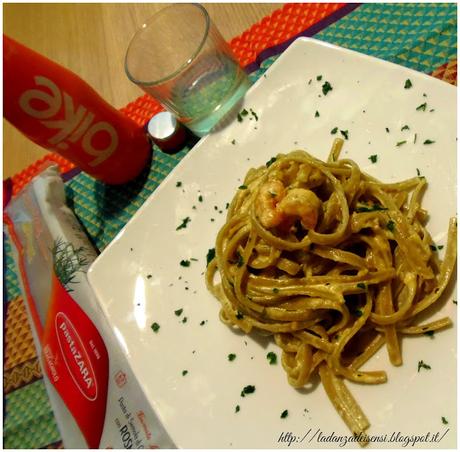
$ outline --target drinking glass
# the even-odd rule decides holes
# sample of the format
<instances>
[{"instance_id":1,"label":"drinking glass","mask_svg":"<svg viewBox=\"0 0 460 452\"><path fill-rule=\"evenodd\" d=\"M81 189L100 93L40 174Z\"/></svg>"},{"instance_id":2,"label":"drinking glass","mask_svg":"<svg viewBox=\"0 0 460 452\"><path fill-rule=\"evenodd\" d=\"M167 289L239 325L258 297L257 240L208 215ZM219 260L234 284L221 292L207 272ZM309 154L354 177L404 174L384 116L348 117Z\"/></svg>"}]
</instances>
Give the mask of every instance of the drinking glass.
<instances>
[{"instance_id":1,"label":"drinking glass","mask_svg":"<svg viewBox=\"0 0 460 452\"><path fill-rule=\"evenodd\" d=\"M144 23L134 35L127 50L125 61L125 70L130 80L156 99L182 123L198 136L203 136L212 131L235 106L250 86L249 78L236 61L229 47L213 23L204 7L198 4L182 3L165 7Z\"/></svg>"}]
</instances>

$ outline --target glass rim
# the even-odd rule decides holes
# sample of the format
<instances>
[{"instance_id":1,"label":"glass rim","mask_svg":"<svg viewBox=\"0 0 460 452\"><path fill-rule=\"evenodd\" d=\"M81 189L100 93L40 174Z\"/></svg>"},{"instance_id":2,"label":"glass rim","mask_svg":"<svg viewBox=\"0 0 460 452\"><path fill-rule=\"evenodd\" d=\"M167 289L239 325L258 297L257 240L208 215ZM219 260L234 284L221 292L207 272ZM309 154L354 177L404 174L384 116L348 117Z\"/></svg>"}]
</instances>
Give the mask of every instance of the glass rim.
<instances>
[{"instance_id":1,"label":"glass rim","mask_svg":"<svg viewBox=\"0 0 460 452\"><path fill-rule=\"evenodd\" d=\"M148 18L141 27L136 30L129 43L125 56L124 65L125 73L130 80L137 85L142 86L153 86L158 85L172 79L180 73L187 67L191 65L202 49L209 34L210 24L210 17L208 12L201 4L195 3L180 3L167 6ZM183 6L188 5L198 8L202 13L205 19L205 29L201 41L194 52L192 52L191 57L184 62L181 66L170 74L159 79L151 81L144 81L136 79L130 72L128 65L128 55L132 46L136 39L144 30L147 26L151 24L158 15L169 9L177 8L179 6Z\"/></svg>"}]
</instances>

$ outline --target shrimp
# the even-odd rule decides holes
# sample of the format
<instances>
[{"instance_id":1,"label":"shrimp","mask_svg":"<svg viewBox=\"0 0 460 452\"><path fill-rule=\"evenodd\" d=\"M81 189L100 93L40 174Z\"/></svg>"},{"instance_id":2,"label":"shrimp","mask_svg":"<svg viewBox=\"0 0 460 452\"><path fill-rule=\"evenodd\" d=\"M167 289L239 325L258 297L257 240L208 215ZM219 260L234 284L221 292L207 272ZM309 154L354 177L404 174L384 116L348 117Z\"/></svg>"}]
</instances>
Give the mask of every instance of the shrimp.
<instances>
[{"instance_id":1,"label":"shrimp","mask_svg":"<svg viewBox=\"0 0 460 452\"><path fill-rule=\"evenodd\" d=\"M277 209L283 213L285 217L296 217L300 218L301 224L305 229L314 229L317 223L319 214L319 210L321 206L321 202L313 191L301 188L295 188L288 191L287 195L283 198L277 206Z\"/></svg>"},{"instance_id":2,"label":"shrimp","mask_svg":"<svg viewBox=\"0 0 460 452\"><path fill-rule=\"evenodd\" d=\"M269 228L278 226L283 220L282 212L279 211L276 207L279 202L285 197L285 188L282 182L277 179L270 179L261 186L257 200L256 207L256 213L260 221L264 227Z\"/></svg>"},{"instance_id":3,"label":"shrimp","mask_svg":"<svg viewBox=\"0 0 460 452\"><path fill-rule=\"evenodd\" d=\"M294 188L287 191L280 179L270 179L262 185L257 199L256 208L256 213L262 225L266 228L271 228L279 226L290 227L294 222L296 218L299 218L302 226L306 229L312 229L317 225L321 202L314 192L310 190L302 188Z\"/></svg>"}]
</instances>

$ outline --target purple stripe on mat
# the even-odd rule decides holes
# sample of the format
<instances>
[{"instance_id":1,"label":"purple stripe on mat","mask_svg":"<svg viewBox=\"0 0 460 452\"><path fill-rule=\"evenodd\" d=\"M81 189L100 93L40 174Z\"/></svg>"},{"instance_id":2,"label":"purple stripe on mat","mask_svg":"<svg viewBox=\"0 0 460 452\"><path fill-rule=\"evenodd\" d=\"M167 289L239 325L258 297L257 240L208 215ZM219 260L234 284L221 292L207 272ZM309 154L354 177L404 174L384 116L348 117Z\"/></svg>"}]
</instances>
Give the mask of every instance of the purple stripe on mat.
<instances>
[{"instance_id":1,"label":"purple stripe on mat","mask_svg":"<svg viewBox=\"0 0 460 452\"><path fill-rule=\"evenodd\" d=\"M300 37L311 37L345 16L350 13L361 5L361 3L349 3L344 6L300 33L279 44L264 50L257 55L256 60L245 67L245 71L249 74L259 69L263 61L268 58L281 53L295 40Z\"/></svg>"},{"instance_id":2,"label":"purple stripe on mat","mask_svg":"<svg viewBox=\"0 0 460 452\"><path fill-rule=\"evenodd\" d=\"M77 175L82 171L80 168L76 167L62 174L62 178L65 183Z\"/></svg>"}]
</instances>

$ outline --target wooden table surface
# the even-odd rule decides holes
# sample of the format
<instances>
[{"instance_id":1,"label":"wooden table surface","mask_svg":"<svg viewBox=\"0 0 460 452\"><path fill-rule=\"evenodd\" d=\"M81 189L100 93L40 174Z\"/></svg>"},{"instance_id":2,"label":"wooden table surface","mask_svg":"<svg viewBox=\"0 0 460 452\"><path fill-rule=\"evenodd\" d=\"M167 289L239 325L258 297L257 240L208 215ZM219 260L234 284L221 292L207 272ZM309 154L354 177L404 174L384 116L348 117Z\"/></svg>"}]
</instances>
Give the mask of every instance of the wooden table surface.
<instances>
[{"instance_id":1,"label":"wooden table surface","mask_svg":"<svg viewBox=\"0 0 460 452\"><path fill-rule=\"evenodd\" d=\"M144 93L129 81L125 75L123 66L124 56L130 38L143 21L165 5L157 3L142 4L3 4L3 21L5 34L73 71L84 79L111 104L120 108ZM227 41L241 33L270 13L282 4L253 3L204 3L213 21ZM43 156L47 151L28 140L3 119L3 178L12 176Z\"/></svg>"}]
</instances>

